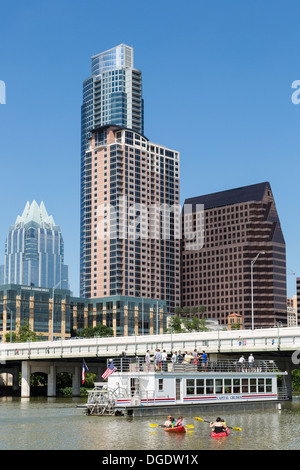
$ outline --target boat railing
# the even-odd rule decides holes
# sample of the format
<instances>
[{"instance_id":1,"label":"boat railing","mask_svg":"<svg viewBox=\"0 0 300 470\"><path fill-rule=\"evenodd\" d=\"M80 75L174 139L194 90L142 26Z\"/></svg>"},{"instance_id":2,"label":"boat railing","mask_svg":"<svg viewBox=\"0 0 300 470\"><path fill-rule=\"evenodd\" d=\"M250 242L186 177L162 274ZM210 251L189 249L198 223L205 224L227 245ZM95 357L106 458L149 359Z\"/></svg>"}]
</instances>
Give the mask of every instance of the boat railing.
<instances>
[{"instance_id":1,"label":"boat railing","mask_svg":"<svg viewBox=\"0 0 300 470\"><path fill-rule=\"evenodd\" d=\"M147 391L145 390L137 390L131 393L131 405L142 405L140 404L146 405L150 403L152 403L155 398L155 394L154 390Z\"/></svg>"},{"instance_id":2,"label":"boat railing","mask_svg":"<svg viewBox=\"0 0 300 470\"><path fill-rule=\"evenodd\" d=\"M288 394L287 387L285 386L281 386L283 387L278 387L277 389L278 399L281 400L287 400L289 399Z\"/></svg>"},{"instance_id":3,"label":"boat railing","mask_svg":"<svg viewBox=\"0 0 300 470\"><path fill-rule=\"evenodd\" d=\"M280 372L274 360L256 360L250 364L246 361L242 364L237 360L208 361L205 363L201 361L191 360L187 361L183 360L180 362L174 362L170 359L163 361L157 362L153 360L146 361L144 357L121 357L113 359L113 363L118 372L152 372L154 371L163 373L172 372L197 372L201 373L206 372L248 372L252 373L263 372ZM109 366L111 359L107 361Z\"/></svg>"},{"instance_id":4,"label":"boat railing","mask_svg":"<svg viewBox=\"0 0 300 470\"><path fill-rule=\"evenodd\" d=\"M107 386L107 383L101 382L99 383L94 383L95 387L91 390L88 391L88 402L100 401L103 399L107 400L106 399L108 396L122 398L126 398L130 396L129 393L126 388L120 387L118 384L115 388L111 388Z\"/></svg>"},{"instance_id":5,"label":"boat railing","mask_svg":"<svg viewBox=\"0 0 300 470\"><path fill-rule=\"evenodd\" d=\"M142 400L148 403L148 401L153 401L153 400L155 397L155 392L154 390L150 390L148 391L141 391L140 390L139 395L141 399Z\"/></svg>"}]
</instances>

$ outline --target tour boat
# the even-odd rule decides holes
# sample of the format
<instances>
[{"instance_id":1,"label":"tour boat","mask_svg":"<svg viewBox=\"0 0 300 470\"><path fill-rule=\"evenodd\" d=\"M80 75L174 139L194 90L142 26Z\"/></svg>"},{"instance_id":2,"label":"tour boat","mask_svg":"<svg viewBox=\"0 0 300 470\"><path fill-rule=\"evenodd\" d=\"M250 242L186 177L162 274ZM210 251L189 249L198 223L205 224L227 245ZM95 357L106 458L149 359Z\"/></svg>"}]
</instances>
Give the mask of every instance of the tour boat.
<instances>
[{"instance_id":1,"label":"tour boat","mask_svg":"<svg viewBox=\"0 0 300 470\"><path fill-rule=\"evenodd\" d=\"M195 361L176 363L168 362L157 365L152 363L146 363L143 358L118 358L108 361L108 369L107 380L95 383L95 387L89 394L86 406L87 413L100 415L105 414L114 414L135 416L184 413L188 409L193 409L197 407L227 405L248 405L252 403L261 404L271 403L275 404L286 397L284 393L285 387L277 388L277 377L281 375L284 383L284 376L288 373L279 371L274 361L267 360L254 362L251 366L245 365L241 366L237 360L217 361L210 361L204 364Z\"/></svg>"}]
</instances>

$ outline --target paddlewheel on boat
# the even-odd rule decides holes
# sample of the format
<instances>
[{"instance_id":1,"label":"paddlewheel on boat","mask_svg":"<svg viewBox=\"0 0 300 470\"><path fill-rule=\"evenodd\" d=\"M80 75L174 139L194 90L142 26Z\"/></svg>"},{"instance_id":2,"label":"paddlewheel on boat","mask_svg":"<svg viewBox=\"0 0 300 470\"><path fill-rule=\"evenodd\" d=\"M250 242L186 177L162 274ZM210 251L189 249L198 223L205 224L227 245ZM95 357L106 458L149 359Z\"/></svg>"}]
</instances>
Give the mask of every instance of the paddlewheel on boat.
<instances>
[{"instance_id":1,"label":"paddlewheel on boat","mask_svg":"<svg viewBox=\"0 0 300 470\"><path fill-rule=\"evenodd\" d=\"M87 414L92 415L115 415L115 406L117 398L116 390L113 390L106 387L96 387L89 392L88 400L86 406Z\"/></svg>"}]
</instances>

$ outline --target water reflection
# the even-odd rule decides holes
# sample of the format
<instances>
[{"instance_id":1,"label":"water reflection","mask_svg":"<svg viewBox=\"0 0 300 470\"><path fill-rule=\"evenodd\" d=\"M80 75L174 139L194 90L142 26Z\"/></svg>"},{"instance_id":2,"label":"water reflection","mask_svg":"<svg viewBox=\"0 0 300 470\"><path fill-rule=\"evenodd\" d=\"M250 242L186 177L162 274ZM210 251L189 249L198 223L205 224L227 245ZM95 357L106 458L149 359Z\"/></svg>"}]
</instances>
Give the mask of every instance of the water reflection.
<instances>
[{"instance_id":1,"label":"water reflection","mask_svg":"<svg viewBox=\"0 0 300 470\"><path fill-rule=\"evenodd\" d=\"M35 398L27 399L20 399L3 396L0 400L0 449L12 449L16 450L29 449L52 449L115 450L213 450L300 450L300 399L296 398L291 402L285 403L280 410L233 412L223 415L228 425L242 427L242 432L232 430L229 437L214 439L210 437L210 429L208 423L196 421L191 413L184 415L184 424L194 424L194 429L184 434L175 434L167 433L160 427L155 428L149 427L151 423L163 423L166 415L138 418L86 416L82 409L77 408L78 399ZM200 408L196 415L206 420L211 420L216 418L213 407L211 413L202 415Z\"/></svg>"}]
</instances>

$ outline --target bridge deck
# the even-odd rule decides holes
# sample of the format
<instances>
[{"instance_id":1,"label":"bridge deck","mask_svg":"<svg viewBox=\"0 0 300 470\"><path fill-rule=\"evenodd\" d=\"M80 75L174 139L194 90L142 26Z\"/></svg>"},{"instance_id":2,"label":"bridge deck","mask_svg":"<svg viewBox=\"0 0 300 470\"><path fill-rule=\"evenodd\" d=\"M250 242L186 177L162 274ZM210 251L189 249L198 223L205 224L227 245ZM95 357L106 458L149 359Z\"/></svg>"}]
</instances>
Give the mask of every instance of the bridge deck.
<instances>
[{"instance_id":1,"label":"bridge deck","mask_svg":"<svg viewBox=\"0 0 300 470\"><path fill-rule=\"evenodd\" d=\"M195 348L199 351L205 350L208 354L219 353L231 354L263 352L294 351L300 349L300 328L270 328L268 329L232 331L219 331L156 335L101 338L77 339L20 343L0 343L0 362L13 360L46 359L93 357L115 357L124 352L128 355L144 355L148 349L153 353L155 349L164 349L169 353L173 351L192 352Z\"/></svg>"}]
</instances>

